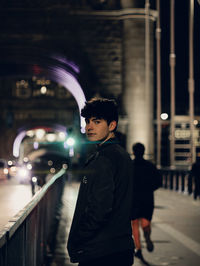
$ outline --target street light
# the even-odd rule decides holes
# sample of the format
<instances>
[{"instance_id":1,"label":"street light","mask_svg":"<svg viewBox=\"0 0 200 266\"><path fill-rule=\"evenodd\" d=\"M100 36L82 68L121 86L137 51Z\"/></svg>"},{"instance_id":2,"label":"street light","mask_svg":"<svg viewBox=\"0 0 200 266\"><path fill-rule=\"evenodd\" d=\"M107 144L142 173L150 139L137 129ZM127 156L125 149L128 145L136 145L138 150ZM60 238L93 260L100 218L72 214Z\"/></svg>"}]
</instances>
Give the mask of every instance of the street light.
<instances>
[{"instance_id":1,"label":"street light","mask_svg":"<svg viewBox=\"0 0 200 266\"><path fill-rule=\"evenodd\" d=\"M160 116L161 119L163 120L167 120L168 118L168 114L166 113L162 113Z\"/></svg>"}]
</instances>

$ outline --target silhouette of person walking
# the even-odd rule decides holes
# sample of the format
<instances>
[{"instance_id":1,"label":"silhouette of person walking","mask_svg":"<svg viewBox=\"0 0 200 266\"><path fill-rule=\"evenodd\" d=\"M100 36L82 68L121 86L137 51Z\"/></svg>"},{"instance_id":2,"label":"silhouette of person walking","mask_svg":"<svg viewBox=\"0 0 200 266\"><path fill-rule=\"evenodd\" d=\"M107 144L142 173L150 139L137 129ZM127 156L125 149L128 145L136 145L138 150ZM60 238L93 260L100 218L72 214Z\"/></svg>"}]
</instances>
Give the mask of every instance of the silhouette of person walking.
<instances>
[{"instance_id":1,"label":"silhouette of person walking","mask_svg":"<svg viewBox=\"0 0 200 266\"><path fill-rule=\"evenodd\" d=\"M195 200L198 198L196 197L200 197L200 158L197 158L196 162L192 165L192 169L191 169L188 179L188 187L190 188L188 188L190 195L193 191L194 194L193 195ZM193 185L192 187L193 181L194 179L194 192L193 189Z\"/></svg>"},{"instance_id":2,"label":"silhouette of person walking","mask_svg":"<svg viewBox=\"0 0 200 266\"><path fill-rule=\"evenodd\" d=\"M143 231L147 249L149 252L153 252L154 247L153 243L150 237L151 233L151 222L153 214L154 206L154 191L160 187L162 183L161 175L154 164L149 161L145 160L143 157L145 149L144 145L141 143L135 143L132 147L133 152L135 157L133 161L133 181L134 185L133 198L134 196L133 203L132 214L131 216L132 232L135 243L136 250L135 255L138 258L144 263L148 265L148 264L144 259L142 252L142 249L140 239L140 234L139 229L141 225Z\"/></svg>"}]
</instances>

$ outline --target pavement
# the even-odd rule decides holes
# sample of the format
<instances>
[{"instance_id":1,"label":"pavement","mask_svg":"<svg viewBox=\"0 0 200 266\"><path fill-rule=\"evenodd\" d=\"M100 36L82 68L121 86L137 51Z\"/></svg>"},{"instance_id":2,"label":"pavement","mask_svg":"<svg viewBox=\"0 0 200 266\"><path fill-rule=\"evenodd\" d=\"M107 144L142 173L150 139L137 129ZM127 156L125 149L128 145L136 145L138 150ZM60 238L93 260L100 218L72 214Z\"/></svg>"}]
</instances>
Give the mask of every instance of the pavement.
<instances>
[{"instance_id":1,"label":"pavement","mask_svg":"<svg viewBox=\"0 0 200 266\"><path fill-rule=\"evenodd\" d=\"M154 266L174 265L179 266L200 266L200 200L194 200L192 196L191 196L174 191L166 190L161 188L155 192L155 208L152 223L152 239L154 243L154 251L150 253L146 249L145 243L142 232L141 233L142 249L143 255L148 264ZM58 227L57 241L54 259L51 264L51 266L76 266L77 264L70 263L69 257L66 248L68 235L72 219L78 191L79 185L77 182L68 181L65 186L63 197L63 205L59 228ZM134 266L139 266L144 265L139 259L135 258Z\"/></svg>"},{"instance_id":2,"label":"pavement","mask_svg":"<svg viewBox=\"0 0 200 266\"><path fill-rule=\"evenodd\" d=\"M9 221L15 215L28 204L32 197L31 186L30 184L21 184L15 179L13 178L9 180L8 179L0 181L0 231Z\"/></svg>"}]
</instances>

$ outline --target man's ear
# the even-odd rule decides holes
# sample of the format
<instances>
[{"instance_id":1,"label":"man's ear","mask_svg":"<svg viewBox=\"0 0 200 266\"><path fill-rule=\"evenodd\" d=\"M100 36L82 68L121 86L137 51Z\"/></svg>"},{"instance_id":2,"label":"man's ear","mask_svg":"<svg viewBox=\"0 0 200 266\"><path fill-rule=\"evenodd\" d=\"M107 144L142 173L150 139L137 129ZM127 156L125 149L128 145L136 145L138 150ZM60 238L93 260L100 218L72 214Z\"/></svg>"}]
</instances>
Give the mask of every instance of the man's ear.
<instances>
[{"instance_id":1,"label":"man's ear","mask_svg":"<svg viewBox=\"0 0 200 266\"><path fill-rule=\"evenodd\" d=\"M117 125L117 122L114 120L110 122L109 127L109 131L114 131Z\"/></svg>"}]
</instances>

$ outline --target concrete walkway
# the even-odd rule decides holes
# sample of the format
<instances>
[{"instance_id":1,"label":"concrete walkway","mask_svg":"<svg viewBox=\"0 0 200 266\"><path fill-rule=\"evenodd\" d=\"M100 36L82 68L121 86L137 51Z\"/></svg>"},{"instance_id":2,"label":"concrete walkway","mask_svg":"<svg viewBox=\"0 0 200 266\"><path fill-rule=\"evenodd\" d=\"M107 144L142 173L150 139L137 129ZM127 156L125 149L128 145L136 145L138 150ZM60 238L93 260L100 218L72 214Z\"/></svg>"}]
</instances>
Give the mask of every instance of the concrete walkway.
<instances>
[{"instance_id":1,"label":"concrete walkway","mask_svg":"<svg viewBox=\"0 0 200 266\"><path fill-rule=\"evenodd\" d=\"M30 184L19 184L18 180L12 179L10 180L1 180L0 183L0 230L7 224L9 220L28 204L32 197L31 186Z\"/></svg>"},{"instance_id":2,"label":"concrete walkway","mask_svg":"<svg viewBox=\"0 0 200 266\"><path fill-rule=\"evenodd\" d=\"M191 196L180 194L178 192L159 189L155 194L155 209L152 224L152 237L155 247L154 251L150 253L146 251L144 239L142 237L143 251L144 257L149 264L153 266L169 265L186 266L200 266L200 200L194 201ZM51 266L75 266L78 264L70 264L69 257L66 248L69 229L70 227L78 192L79 183L75 182L70 182L68 181L65 186L63 197L63 205L61 218L57 236L57 242L54 259ZM136 257L135 259L135 266L143 265Z\"/></svg>"}]
</instances>

